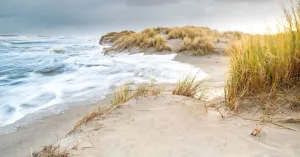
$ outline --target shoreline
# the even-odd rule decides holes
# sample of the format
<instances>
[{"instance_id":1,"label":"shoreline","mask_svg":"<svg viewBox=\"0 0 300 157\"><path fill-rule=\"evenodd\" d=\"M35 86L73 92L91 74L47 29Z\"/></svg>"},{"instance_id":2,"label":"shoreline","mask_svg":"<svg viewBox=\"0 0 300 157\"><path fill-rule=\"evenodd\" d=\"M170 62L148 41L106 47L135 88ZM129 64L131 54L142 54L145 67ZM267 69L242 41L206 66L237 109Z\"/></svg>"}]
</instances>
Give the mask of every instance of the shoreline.
<instances>
[{"instance_id":1,"label":"shoreline","mask_svg":"<svg viewBox=\"0 0 300 157\"><path fill-rule=\"evenodd\" d=\"M64 138L66 136L67 132L71 130L76 122L82 118L86 114L94 110L95 108L95 104L87 104L89 105L76 106L60 112L59 114L50 115L42 118L30 124L22 126L14 131L6 134L0 135L0 156L24 156L25 154L29 154L30 149L33 151L41 149L45 145L50 144L54 142ZM110 103L113 94L108 94L104 99L99 101L99 103L104 104Z\"/></svg>"},{"instance_id":2,"label":"shoreline","mask_svg":"<svg viewBox=\"0 0 300 157\"><path fill-rule=\"evenodd\" d=\"M65 138L66 134L72 129L75 123L79 120L86 114L94 110L95 108L95 104L91 104L79 106L71 107L66 110L62 111L58 114L49 115L38 120L31 124L26 125L16 129L17 130L7 134L0 135L0 156L24 156L24 154L29 154L30 151L40 150L44 145L47 145ZM178 62L187 63L199 68L210 75L210 78L206 81L208 86L215 88L219 88L223 83L222 71L227 69L217 70L221 67L226 67L227 63L227 57L218 55L204 56L194 57L196 56L187 56L182 54L178 54L173 60ZM105 99L99 101L100 104L105 104L110 103L112 98L112 94L108 94ZM163 84L169 87L176 85L174 84ZM224 65L220 66L219 64Z\"/></svg>"}]
</instances>

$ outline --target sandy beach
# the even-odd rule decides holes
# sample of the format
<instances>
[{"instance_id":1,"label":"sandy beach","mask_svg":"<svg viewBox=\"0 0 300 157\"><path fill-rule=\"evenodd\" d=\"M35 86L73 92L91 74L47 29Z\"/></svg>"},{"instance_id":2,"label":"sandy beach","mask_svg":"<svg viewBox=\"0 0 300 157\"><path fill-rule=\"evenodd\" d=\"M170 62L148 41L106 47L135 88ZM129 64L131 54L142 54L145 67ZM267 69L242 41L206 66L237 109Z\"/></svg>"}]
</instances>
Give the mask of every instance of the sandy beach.
<instances>
[{"instance_id":1,"label":"sandy beach","mask_svg":"<svg viewBox=\"0 0 300 157\"><path fill-rule=\"evenodd\" d=\"M96 119L92 121L87 125L82 127L80 131L70 135L60 142L60 146L66 147L71 150L69 156L91 157L104 156L108 157L123 156L137 157L141 156L148 157L154 156L179 157L185 156L194 157L221 156L231 157L232 156L270 156L295 157L299 155L300 151L300 133L298 132L271 126L265 126L260 136L256 137L250 134L255 128L255 123L250 122L235 116L229 116L224 119L222 119L219 113L215 111L207 110L204 102L186 97L169 95L161 95L155 98L154 97L137 101L130 101L111 113L104 119Z\"/></svg>"},{"instance_id":2,"label":"sandy beach","mask_svg":"<svg viewBox=\"0 0 300 157\"><path fill-rule=\"evenodd\" d=\"M300 157L300 0L281 1L277 0L259 1L255 0L191 0L187 1L177 0L153 1L149 0L101 1L94 0L84 1L17 1L1 0L0 6L0 157Z\"/></svg>"},{"instance_id":3,"label":"sandy beach","mask_svg":"<svg viewBox=\"0 0 300 157\"><path fill-rule=\"evenodd\" d=\"M96 118L73 133L67 136L66 135L73 127L75 123L87 113L94 110L95 105L90 105L71 108L63 113L45 118L37 123L28 125L20 128L16 131L5 135L0 135L0 157L20 157L41 149L44 145L54 144L58 145L69 150L69 156L95 157L100 156L106 156L110 157L121 156L185 156L253 156L274 156L295 157L300 154L300 135L299 131L292 131L271 125L264 126L261 134L257 137L250 134L257 126L255 122L246 120L240 117L228 114L224 120L220 114L212 108L207 107L207 103L203 101L185 97L171 95L167 91L175 86L174 84L161 84L166 88L166 92L156 97L151 97L139 100L133 100L126 103L103 118ZM210 90L207 99L217 99L221 97L217 92L223 89L224 83L224 74L226 73L228 65L228 57L217 55L198 57L192 56L178 55L174 60L199 67L205 72L209 74L206 84ZM110 94L106 99L102 100L99 104L108 104L112 98ZM290 125L297 130L300 129L298 125Z\"/></svg>"},{"instance_id":4,"label":"sandy beach","mask_svg":"<svg viewBox=\"0 0 300 157\"><path fill-rule=\"evenodd\" d=\"M0 156L7 157L13 157L24 156L24 154L29 154L30 151L40 150L44 145L48 145L54 143L63 139L69 131L73 128L74 124L86 114L94 110L96 105L86 105L84 106L79 106L71 108L59 114L55 115L48 116L32 124L27 125L19 128L15 131L4 135L0 135ZM210 56L196 57L192 56L178 55L174 60L184 63L188 63L200 68L202 70L210 75L210 77L207 81L210 87L218 88L222 86L223 82L223 74L227 67L228 62L228 58L224 56ZM109 104L111 100L111 95L108 95L106 99L100 101L99 104ZM165 84L169 89L175 85L169 84Z\"/></svg>"}]
</instances>

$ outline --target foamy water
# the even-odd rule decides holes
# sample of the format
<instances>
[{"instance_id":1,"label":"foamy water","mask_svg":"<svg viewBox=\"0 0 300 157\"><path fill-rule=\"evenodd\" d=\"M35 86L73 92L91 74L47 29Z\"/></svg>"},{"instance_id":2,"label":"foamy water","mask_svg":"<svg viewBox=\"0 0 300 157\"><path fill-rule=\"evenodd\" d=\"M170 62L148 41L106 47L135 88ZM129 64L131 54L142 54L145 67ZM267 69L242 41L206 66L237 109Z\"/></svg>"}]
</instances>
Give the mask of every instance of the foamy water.
<instances>
[{"instance_id":1,"label":"foamy water","mask_svg":"<svg viewBox=\"0 0 300 157\"><path fill-rule=\"evenodd\" d=\"M37 36L33 37L17 36L0 36L0 115L0 127L13 123L27 115L52 106L67 104L71 106L77 102L82 102L86 101L93 102L104 98L105 95L112 92L112 87L118 86L127 82L133 82L138 83L150 81L154 78L159 83L175 83L185 74L191 71L196 72L200 70L190 65L173 61L175 54L165 55L149 55L137 54L133 55L123 54L119 54L112 56L104 56L102 52L102 48L98 43L98 38L60 37L45 37ZM203 78L207 75L200 71L199 78Z\"/></svg>"}]
</instances>

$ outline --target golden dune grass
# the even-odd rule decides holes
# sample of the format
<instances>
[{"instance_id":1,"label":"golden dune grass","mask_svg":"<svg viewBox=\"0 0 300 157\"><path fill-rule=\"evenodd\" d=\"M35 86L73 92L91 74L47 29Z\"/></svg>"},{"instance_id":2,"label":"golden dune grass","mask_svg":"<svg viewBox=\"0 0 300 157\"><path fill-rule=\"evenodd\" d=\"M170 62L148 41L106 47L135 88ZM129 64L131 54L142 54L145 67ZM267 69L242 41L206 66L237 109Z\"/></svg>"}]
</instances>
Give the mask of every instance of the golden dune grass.
<instances>
[{"instance_id":1,"label":"golden dune grass","mask_svg":"<svg viewBox=\"0 0 300 157\"><path fill-rule=\"evenodd\" d=\"M203 86L204 80L198 81L196 81L196 77L197 75L192 76L190 73L189 75L187 75L177 83L175 88L172 90L172 94L175 95L180 95L189 97L193 98L202 99L206 93L207 91L205 87Z\"/></svg>"},{"instance_id":2,"label":"golden dune grass","mask_svg":"<svg viewBox=\"0 0 300 157\"><path fill-rule=\"evenodd\" d=\"M132 99L136 99L137 100L143 97L152 96L156 96L161 93L164 89L157 86L153 80L151 83L144 85L139 85L134 89L132 83L129 83L125 84L120 87L114 92L113 99L110 105L108 105L102 108L99 106L92 112L86 115L80 120L75 124L73 130L68 133L69 134L73 133L74 132L83 125L88 123L90 121L97 117L101 117L109 113L114 110L114 109L119 107L123 104L127 102Z\"/></svg>"},{"instance_id":3,"label":"golden dune grass","mask_svg":"<svg viewBox=\"0 0 300 157\"><path fill-rule=\"evenodd\" d=\"M144 49L150 48L154 48L159 52L166 50L164 51L169 51L171 50L167 43L166 39L160 35L159 30L163 29L161 28L158 28L154 29L146 29L143 31L139 33L134 33L124 36L121 37L116 40L114 44L117 48L123 50L123 49L127 49L135 47L138 47Z\"/></svg>"},{"instance_id":4,"label":"golden dune grass","mask_svg":"<svg viewBox=\"0 0 300 157\"><path fill-rule=\"evenodd\" d=\"M217 39L223 38L227 39L226 42L229 42L237 40L241 40L245 33L230 31L232 32L227 32L221 33L216 30L212 30L208 28L204 27L185 26L183 27L162 27L150 28L146 29L141 32L137 33L130 31L124 31L119 33L113 32L103 36L101 40L104 39L110 39L111 42L113 42L113 48L109 50L126 50L137 47L145 50L150 48L154 48L157 52L166 51L173 51L168 44L167 40L177 39L184 40L184 44L178 52L187 51L193 52L194 55L203 55L213 53L215 42L221 41Z\"/></svg>"},{"instance_id":5,"label":"golden dune grass","mask_svg":"<svg viewBox=\"0 0 300 157\"><path fill-rule=\"evenodd\" d=\"M212 30L208 29L210 28L201 27L187 26L183 26L185 27L181 27L169 28L166 33L168 34L168 39L184 39L186 37L193 39L197 37L212 36L216 37L220 35L220 33L216 31Z\"/></svg>"},{"instance_id":6,"label":"golden dune grass","mask_svg":"<svg viewBox=\"0 0 300 157\"><path fill-rule=\"evenodd\" d=\"M30 157L68 157L69 155L68 151L66 149L64 150L60 150L62 149L58 146L50 145L49 146L45 146L41 151L35 152L30 155Z\"/></svg>"},{"instance_id":7,"label":"golden dune grass","mask_svg":"<svg viewBox=\"0 0 300 157\"><path fill-rule=\"evenodd\" d=\"M247 35L241 32L235 31L225 31L227 32L223 32L221 36L227 38L232 39L241 40L244 35Z\"/></svg>"},{"instance_id":8,"label":"golden dune grass","mask_svg":"<svg viewBox=\"0 0 300 157\"><path fill-rule=\"evenodd\" d=\"M232 109L236 109L239 105L238 100L246 97L250 97L260 95L259 100L262 101L265 99L272 99L274 96L282 91L291 91L286 93L300 94L300 37L300 24L299 26L300 6L298 2L293 4L291 11L285 10L285 22L282 24L278 34L262 35L249 36L240 42L234 44L229 47L228 51L230 58L230 70L225 89L227 103Z\"/></svg>"},{"instance_id":9,"label":"golden dune grass","mask_svg":"<svg viewBox=\"0 0 300 157\"><path fill-rule=\"evenodd\" d=\"M114 42L120 38L124 36L127 36L136 32L132 31L124 30L126 31L118 32L120 33L116 32L111 32L101 37L100 42L104 39L105 39L109 38L110 40L110 42Z\"/></svg>"},{"instance_id":10,"label":"golden dune grass","mask_svg":"<svg viewBox=\"0 0 300 157\"><path fill-rule=\"evenodd\" d=\"M209 54L213 53L214 49L214 42L212 37L195 37L194 39L187 37L185 37L184 40L184 44L180 51L189 51L193 52L194 55L202 55Z\"/></svg>"}]
</instances>

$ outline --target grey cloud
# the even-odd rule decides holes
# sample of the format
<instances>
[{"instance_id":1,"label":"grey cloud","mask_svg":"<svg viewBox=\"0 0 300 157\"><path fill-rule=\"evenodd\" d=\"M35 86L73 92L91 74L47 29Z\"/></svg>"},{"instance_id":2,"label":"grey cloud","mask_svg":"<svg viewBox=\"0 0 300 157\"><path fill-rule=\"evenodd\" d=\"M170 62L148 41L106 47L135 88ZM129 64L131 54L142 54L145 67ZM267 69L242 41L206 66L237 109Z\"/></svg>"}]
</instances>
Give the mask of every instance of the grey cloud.
<instances>
[{"instance_id":1,"label":"grey cloud","mask_svg":"<svg viewBox=\"0 0 300 157\"><path fill-rule=\"evenodd\" d=\"M257 0L88 0L84 1L76 0L28 0L24 1L16 0L0 0L0 34L20 34L25 33L36 34L53 32L59 34L69 33L71 31L77 33L85 33L88 31L100 33L111 31L117 31L125 29L129 29L140 30L146 27L163 26L203 25L219 29L238 29L257 23L261 23L266 19L271 17L280 15L281 9L277 0L266 0L262 2Z\"/></svg>"},{"instance_id":2,"label":"grey cloud","mask_svg":"<svg viewBox=\"0 0 300 157\"><path fill-rule=\"evenodd\" d=\"M181 1L179 0L126 0L126 4L130 6L154 6L163 5L177 3Z\"/></svg>"}]
</instances>

